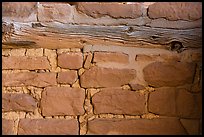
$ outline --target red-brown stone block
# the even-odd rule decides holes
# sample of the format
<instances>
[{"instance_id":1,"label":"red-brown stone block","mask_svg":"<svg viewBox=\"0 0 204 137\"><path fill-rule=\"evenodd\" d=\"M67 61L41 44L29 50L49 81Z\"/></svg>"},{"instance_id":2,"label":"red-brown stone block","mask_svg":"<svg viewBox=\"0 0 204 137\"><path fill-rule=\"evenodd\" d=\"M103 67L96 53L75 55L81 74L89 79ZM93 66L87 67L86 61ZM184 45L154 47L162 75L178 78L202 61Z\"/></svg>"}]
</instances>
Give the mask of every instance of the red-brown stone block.
<instances>
[{"instance_id":1,"label":"red-brown stone block","mask_svg":"<svg viewBox=\"0 0 204 137\"><path fill-rule=\"evenodd\" d=\"M108 89L103 89L99 92L94 95L92 99L92 101L94 108L94 113L97 114L107 113L116 114L123 114L136 115L140 115L145 113L145 96L135 92L128 90L124 90L115 88L112 88Z\"/></svg>"},{"instance_id":2,"label":"red-brown stone block","mask_svg":"<svg viewBox=\"0 0 204 137\"><path fill-rule=\"evenodd\" d=\"M148 108L150 112L161 115L170 116L175 116L185 118L200 118L202 113L202 99L200 94L193 94L184 89L175 88L164 87L160 88L155 89L155 91L150 94L148 102Z\"/></svg>"},{"instance_id":3,"label":"red-brown stone block","mask_svg":"<svg viewBox=\"0 0 204 137\"><path fill-rule=\"evenodd\" d=\"M79 2L81 3L77 3L77 10L89 16L96 18L102 17L106 15L107 15L113 18L133 18L131 19L137 18L141 16L142 16L142 6L141 8L140 4L135 3L129 4L123 4L115 2Z\"/></svg>"},{"instance_id":4,"label":"red-brown stone block","mask_svg":"<svg viewBox=\"0 0 204 137\"><path fill-rule=\"evenodd\" d=\"M31 96L27 94L17 93L19 94L11 93L3 93L2 96L2 110L3 112L14 111L21 111L30 112L34 111L37 107L37 103L35 99Z\"/></svg>"},{"instance_id":5,"label":"red-brown stone block","mask_svg":"<svg viewBox=\"0 0 204 137\"><path fill-rule=\"evenodd\" d=\"M121 135L166 135L183 135L187 134L180 122L179 119L175 118L158 118L154 119L108 119L95 119L91 121L88 122L88 134L99 134L110 135L114 134Z\"/></svg>"},{"instance_id":6,"label":"red-brown stone block","mask_svg":"<svg viewBox=\"0 0 204 137\"><path fill-rule=\"evenodd\" d=\"M2 117L2 135L15 135L14 131L13 127L14 129L14 121L13 120L3 119Z\"/></svg>"},{"instance_id":7,"label":"red-brown stone block","mask_svg":"<svg viewBox=\"0 0 204 137\"><path fill-rule=\"evenodd\" d=\"M73 84L77 79L78 78L77 71L71 71L73 70L69 71L63 72L58 73L57 82L61 84Z\"/></svg>"},{"instance_id":8,"label":"red-brown stone block","mask_svg":"<svg viewBox=\"0 0 204 137\"><path fill-rule=\"evenodd\" d=\"M46 87L42 94L41 105L42 115L45 116L49 116L66 115L82 115L84 114L84 110L83 105L85 97L85 92L84 90L79 88L61 87L48 87L47 89Z\"/></svg>"},{"instance_id":9,"label":"red-brown stone block","mask_svg":"<svg viewBox=\"0 0 204 137\"><path fill-rule=\"evenodd\" d=\"M153 19L160 18L165 18L169 20L186 20L190 21L195 20L202 18L202 3L200 2L157 2L149 6L148 13L149 17Z\"/></svg>"},{"instance_id":10,"label":"red-brown stone block","mask_svg":"<svg viewBox=\"0 0 204 137\"><path fill-rule=\"evenodd\" d=\"M11 56L9 57L2 57L2 69L23 69L27 70L44 69L50 69L50 67L51 67L47 58L48 57L28 57L24 56L20 57L16 56Z\"/></svg>"},{"instance_id":11,"label":"red-brown stone block","mask_svg":"<svg viewBox=\"0 0 204 137\"><path fill-rule=\"evenodd\" d=\"M179 86L186 84L192 84L195 72L195 67L196 67L195 63L176 62L153 62L145 67L143 70L144 76L145 81L149 84L148 85L155 87L170 86L170 87Z\"/></svg>"},{"instance_id":12,"label":"red-brown stone block","mask_svg":"<svg viewBox=\"0 0 204 137\"><path fill-rule=\"evenodd\" d=\"M19 124L18 131L18 135L78 135L79 126L77 120L73 119L68 120L64 119L20 119Z\"/></svg>"},{"instance_id":13,"label":"red-brown stone block","mask_svg":"<svg viewBox=\"0 0 204 137\"><path fill-rule=\"evenodd\" d=\"M125 69L107 68L93 67L88 70L85 71L80 78L80 80L81 86L86 88L93 87L116 87L127 84L136 77L136 71L131 69Z\"/></svg>"},{"instance_id":14,"label":"red-brown stone block","mask_svg":"<svg viewBox=\"0 0 204 137\"><path fill-rule=\"evenodd\" d=\"M82 53L74 52L70 52L68 53L63 53L59 55L58 56L58 66L62 68L73 69L78 69L82 67L83 62L83 58Z\"/></svg>"},{"instance_id":15,"label":"red-brown stone block","mask_svg":"<svg viewBox=\"0 0 204 137\"><path fill-rule=\"evenodd\" d=\"M2 85L5 86L29 86L44 87L52 85L52 86L57 84L56 79L56 73L47 72L43 73L27 72L23 72L21 73L13 73L7 74L3 73L2 76Z\"/></svg>"}]
</instances>

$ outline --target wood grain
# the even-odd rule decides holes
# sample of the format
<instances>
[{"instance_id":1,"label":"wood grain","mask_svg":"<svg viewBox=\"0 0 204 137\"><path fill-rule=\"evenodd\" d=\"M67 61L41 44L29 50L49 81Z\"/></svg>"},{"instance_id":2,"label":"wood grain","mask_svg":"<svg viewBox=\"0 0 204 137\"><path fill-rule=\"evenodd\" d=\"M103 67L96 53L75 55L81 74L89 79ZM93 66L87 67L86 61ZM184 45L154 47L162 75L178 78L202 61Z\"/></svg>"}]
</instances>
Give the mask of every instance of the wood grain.
<instances>
[{"instance_id":1,"label":"wood grain","mask_svg":"<svg viewBox=\"0 0 204 137\"><path fill-rule=\"evenodd\" d=\"M5 43L3 42L2 48L19 48L26 45L26 47L31 48L38 47L54 49L61 48L83 48L84 45L89 44L93 45L95 44L99 45L100 44L108 46L109 45L130 46L133 47L154 47L165 48L169 49L169 47L173 42L177 41L182 44L184 48L202 48L202 28L187 29L183 30L174 29L154 28L143 26L95 26L71 25L47 24L49 23L41 25L37 24L37 25L24 26L22 25L20 30L15 30L15 34L12 36L11 41Z\"/></svg>"}]
</instances>

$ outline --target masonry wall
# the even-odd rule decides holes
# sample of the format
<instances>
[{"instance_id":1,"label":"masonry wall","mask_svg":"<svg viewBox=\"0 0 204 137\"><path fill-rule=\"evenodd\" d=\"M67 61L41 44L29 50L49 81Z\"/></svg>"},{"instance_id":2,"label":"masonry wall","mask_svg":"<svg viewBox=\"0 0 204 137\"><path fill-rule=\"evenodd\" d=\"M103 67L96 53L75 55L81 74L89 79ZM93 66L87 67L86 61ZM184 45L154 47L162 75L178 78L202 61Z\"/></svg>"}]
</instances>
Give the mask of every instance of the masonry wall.
<instances>
[{"instance_id":1,"label":"masonry wall","mask_svg":"<svg viewBox=\"0 0 204 137\"><path fill-rule=\"evenodd\" d=\"M2 128L3 134L12 134L16 135L27 134L72 134L76 135L93 134L174 134L186 134L195 135L202 134L202 81L201 77L202 69L202 53L201 48L187 49L180 53L156 47L150 47L146 48L122 45L103 45L103 43L96 44L85 44L80 47L68 46L65 48L58 45L50 47L49 46L34 48L2 48ZM134 25L178 29L189 29L202 27L201 3L162 3L158 2L154 3L143 2L137 3L114 3L110 4L106 3L68 3L64 2L60 3L9 3L3 2L3 19L13 22L22 22L26 23L35 22L49 23L50 22L59 22L65 24L118 26L119 25Z\"/></svg>"}]
</instances>

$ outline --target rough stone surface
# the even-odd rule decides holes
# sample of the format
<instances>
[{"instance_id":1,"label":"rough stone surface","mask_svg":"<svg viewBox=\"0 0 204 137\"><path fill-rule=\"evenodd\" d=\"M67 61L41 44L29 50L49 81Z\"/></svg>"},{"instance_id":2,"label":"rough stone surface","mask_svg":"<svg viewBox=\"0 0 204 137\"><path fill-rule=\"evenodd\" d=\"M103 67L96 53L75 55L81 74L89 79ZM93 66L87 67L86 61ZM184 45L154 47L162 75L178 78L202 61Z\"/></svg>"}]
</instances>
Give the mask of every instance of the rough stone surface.
<instances>
[{"instance_id":1,"label":"rough stone surface","mask_svg":"<svg viewBox=\"0 0 204 137\"><path fill-rule=\"evenodd\" d=\"M189 119L182 119L180 120L182 124L187 131L189 135L201 135L201 132L199 130L199 120Z\"/></svg>"},{"instance_id":2,"label":"rough stone surface","mask_svg":"<svg viewBox=\"0 0 204 137\"><path fill-rule=\"evenodd\" d=\"M93 54L92 53L88 53L86 56L86 58L84 63L84 67L85 69L89 69L90 68L93 57Z\"/></svg>"},{"instance_id":3,"label":"rough stone surface","mask_svg":"<svg viewBox=\"0 0 204 137\"><path fill-rule=\"evenodd\" d=\"M23 72L21 73L12 73L8 74L4 73L2 75L2 85L5 86L29 86L44 87L52 85L52 86L57 84L56 79L56 73L47 72L43 73L27 72Z\"/></svg>"},{"instance_id":4,"label":"rough stone surface","mask_svg":"<svg viewBox=\"0 0 204 137\"><path fill-rule=\"evenodd\" d=\"M28 57L24 56L20 57L15 56L12 56L8 57L2 57L2 69L24 69L28 70L43 69L50 69L50 65L48 59L45 57Z\"/></svg>"},{"instance_id":5,"label":"rough stone surface","mask_svg":"<svg viewBox=\"0 0 204 137\"><path fill-rule=\"evenodd\" d=\"M144 77L145 80L149 85L154 87L169 86L173 87L174 86L178 86L186 84L191 84L193 81L193 79L195 71L195 63L176 62L154 62L148 65L143 69Z\"/></svg>"},{"instance_id":6,"label":"rough stone surface","mask_svg":"<svg viewBox=\"0 0 204 137\"><path fill-rule=\"evenodd\" d=\"M78 135L78 124L77 120L73 119L69 120L61 119L20 119L18 130L18 135Z\"/></svg>"},{"instance_id":7,"label":"rough stone surface","mask_svg":"<svg viewBox=\"0 0 204 137\"><path fill-rule=\"evenodd\" d=\"M13 127L14 127L14 121L13 120L9 120L5 119L2 118L2 135L15 135Z\"/></svg>"},{"instance_id":8,"label":"rough stone surface","mask_svg":"<svg viewBox=\"0 0 204 137\"><path fill-rule=\"evenodd\" d=\"M3 18L5 17L9 17L11 19L15 21L23 21L21 22L28 21L37 21L37 15L36 17L37 11L37 2L3 2L2 5L2 14Z\"/></svg>"},{"instance_id":9,"label":"rough stone surface","mask_svg":"<svg viewBox=\"0 0 204 137\"><path fill-rule=\"evenodd\" d=\"M113 62L117 63L128 64L129 62L129 56L127 54L121 53L116 53L112 52L114 53L108 52L95 52L94 54L94 58L93 62L99 63L100 62Z\"/></svg>"},{"instance_id":10,"label":"rough stone surface","mask_svg":"<svg viewBox=\"0 0 204 137\"><path fill-rule=\"evenodd\" d=\"M200 118L202 113L202 99L200 94L192 94L187 91L188 90L176 88L163 87L161 88L156 88L154 92L150 93L148 104L149 111L156 114L168 116L175 116L185 118Z\"/></svg>"},{"instance_id":11,"label":"rough stone surface","mask_svg":"<svg viewBox=\"0 0 204 137\"><path fill-rule=\"evenodd\" d=\"M121 114L140 115L145 113L145 96L135 92L128 90L126 90L110 88L111 89L103 89L99 92L94 95L92 99L92 100L94 107L94 113L97 114L104 113Z\"/></svg>"},{"instance_id":12,"label":"rough stone surface","mask_svg":"<svg viewBox=\"0 0 204 137\"><path fill-rule=\"evenodd\" d=\"M70 53L63 53L59 55L58 56L58 66L60 66L62 68L74 69L78 69L82 67L83 62L83 58L82 53L78 52L80 53L75 52L77 53L68 52Z\"/></svg>"},{"instance_id":13,"label":"rough stone surface","mask_svg":"<svg viewBox=\"0 0 204 137\"><path fill-rule=\"evenodd\" d=\"M125 120L119 119L95 119L91 121L88 122L88 134L104 134L109 135L113 134L124 135L128 134L131 135L131 134L138 135L185 135L186 133L184 129L181 125L178 119L174 118L159 118L157 119L150 119L152 120L146 119L123 119Z\"/></svg>"},{"instance_id":14,"label":"rough stone surface","mask_svg":"<svg viewBox=\"0 0 204 137\"><path fill-rule=\"evenodd\" d=\"M131 69L121 69L105 68L93 67L90 69L85 71L80 78L81 86L86 88L91 87L115 87L123 85L128 83L133 79L136 77L136 71Z\"/></svg>"},{"instance_id":15,"label":"rough stone surface","mask_svg":"<svg viewBox=\"0 0 204 137\"><path fill-rule=\"evenodd\" d=\"M44 22L50 22L55 21L63 23L70 23L72 21L72 17L71 6L69 4L65 3L58 3L48 2L44 3L46 2L39 4L38 13L38 17L39 21Z\"/></svg>"},{"instance_id":16,"label":"rough stone surface","mask_svg":"<svg viewBox=\"0 0 204 137\"><path fill-rule=\"evenodd\" d=\"M73 70L69 71L63 72L58 73L57 82L61 84L72 84L77 80L78 76L76 71L71 71Z\"/></svg>"},{"instance_id":17,"label":"rough stone surface","mask_svg":"<svg viewBox=\"0 0 204 137\"><path fill-rule=\"evenodd\" d=\"M27 94L23 94L21 93L17 94L7 93L3 93L2 96L2 110L3 112L12 111L21 111L30 112L35 111L33 110L37 108L37 103L35 99L31 96Z\"/></svg>"},{"instance_id":18,"label":"rough stone surface","mask_svg":"<svg viewBox=\"0 0 204 137\"><path fill-rule=\"evenodd\" d=\"M148 12L148 16L153 19L160 18L165 18L169 20L190 20L188 21L196 20L202 18L202 3L200 2L157 2L149 6Z\"/></svg>"},{"instance_id":19,"label":"rough stone surface","mask_svg":"<svg viewBox=\"0 0 204 137\"><path fill-rule=\"evenodd\" d=\"M47 116L66 115L80 115L84 114L84 110L83 105L85 97L85 92L84 90L79 88L61 87L48 87L47 89L46 87L42 94L41 107L43 116Z\"/></svg>"},{"instance_id":20,"label":"rough stone surface","mask_svg":"<svg viewBox=\"0 0 204 137\"><path fill-rule=\"evenodd\" d=\"M123 4L112 2L108 3L102 2L101 3L95 2L81 2L77 4L77 10L83 13L84 13L89 16L96 18L102 17L106 15L107 15L113 18L137 18L141 16L142 16L142 7L138 4L135 3L131 4Z\"/></svg>"}]
</instances>

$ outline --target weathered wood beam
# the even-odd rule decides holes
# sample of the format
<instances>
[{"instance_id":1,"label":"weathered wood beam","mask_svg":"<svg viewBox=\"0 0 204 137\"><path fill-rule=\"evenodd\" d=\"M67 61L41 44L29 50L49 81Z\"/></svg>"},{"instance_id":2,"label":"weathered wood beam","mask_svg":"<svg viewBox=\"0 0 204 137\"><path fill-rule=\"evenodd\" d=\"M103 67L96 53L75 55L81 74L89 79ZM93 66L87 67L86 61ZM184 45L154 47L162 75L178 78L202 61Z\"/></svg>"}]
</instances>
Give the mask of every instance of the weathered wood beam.
<instances>
[{"instance_id":1,"label":"weathered wood beam","mask_svg":"<svg viewBox=\"0 0 204 137\"><path fill-rule=\"evenodd\" d=\"M38 24L26 25L16 25L19 29L15 29L15 33L12 36L10 41L4 42L2 43L3 48L12 48L25 47L29 48L38 47L55 49L60 48L83 48L84 44L89 44L94 45L92 44L114 45L124 46L143 47L155 47L171 49L174 44L181 44L185 48L202 48L202 28L198 28L181 30L174 29L154 28L143 26L92 26L74 25L50 24L42 24L36 23Z\"/></svg>"}]
</instances>

